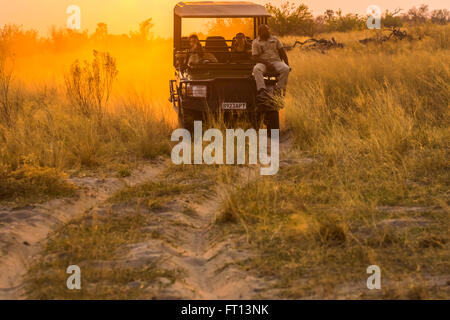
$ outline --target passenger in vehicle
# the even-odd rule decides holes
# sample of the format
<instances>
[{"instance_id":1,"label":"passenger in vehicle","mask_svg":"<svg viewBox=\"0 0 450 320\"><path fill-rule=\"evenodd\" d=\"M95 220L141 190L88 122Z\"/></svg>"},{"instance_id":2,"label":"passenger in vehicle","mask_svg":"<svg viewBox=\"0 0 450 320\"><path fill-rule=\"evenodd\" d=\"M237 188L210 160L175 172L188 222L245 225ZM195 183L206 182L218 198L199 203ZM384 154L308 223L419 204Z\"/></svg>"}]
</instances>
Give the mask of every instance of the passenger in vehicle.
<instances>
[{"instance_id":1,"label":"passenger in vehicle","mask_svg":"<svg viewBox=\"0 0 450 320\"><path fill-rule=\"evenodd\" d=\"M250 54L252 50L252 46L251 43L248 42L246 37L245 34L241 33L239 33L235 36L235 40L232 46L232 52L246 53Z\"/></svg>"},{"instance_id":2,"label":"passenger in vehicle","mask_svg":"<svg viewBox=\"0 0 450 320\"><path fill-rule=\"evenodd\" d=\"M252 50L252 46L250 42L248 41L246 36L242 33L238 33L233 40L231 51L232 51L232 61L235 62L246 61L250 60Z\"/></svg>"},{"instance_id":3,"label":"passenger in vehicle","mask_svg":"<svg viewBox=\"0 0 450 320\"><path fill-rule=\"evenodd\" d=\"M191 66L196 64L205 63L216 63L217 61L216 57L213 54L206 52L201 44L199 39L197 35L196 34L192 34L189 38L190 50L189 49L188 65Z\"/></svg>"}]
</instances>

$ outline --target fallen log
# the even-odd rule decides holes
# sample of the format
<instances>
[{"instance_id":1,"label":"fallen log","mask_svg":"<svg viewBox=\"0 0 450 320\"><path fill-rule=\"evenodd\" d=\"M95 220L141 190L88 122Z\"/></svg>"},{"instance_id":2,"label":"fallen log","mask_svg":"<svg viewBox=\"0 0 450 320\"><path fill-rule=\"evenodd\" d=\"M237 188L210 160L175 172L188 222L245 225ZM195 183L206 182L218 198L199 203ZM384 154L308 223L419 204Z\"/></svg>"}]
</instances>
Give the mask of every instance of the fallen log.
<instances>
[{"instance_id":1,"label":"fallen log","mask_svg":"<svg viewBox=\"0 0 450 320\"><path fill-rule=\"evenodd\" d=\"M362 44L366 45L369 43L376 43L381 44L390 40L400 41L405 39L408 38L412 41L412 37L408 36L407 32L401 30L397 28L389 28L390 33L387 35L378 35L374 37L366 38L358 41Z\"/></svg>"},{"instance_id":2,"label":"fallen log","mask_svg":"<svg viewBox=\"0 0 450 320\"><path fill-rule=\"evenodd\" d=\"M325 53L325 51L336 48L344 48L344 44L336 42L335 38L333 36L331 40L324 39L320 39L318 40L314 38L312 38L308 39L302 42L300 41L296 41L293 46L285 46L285 49L289 51L290 50L294 49L295 47L299 46L301 50L316 50Z\"/></svg>"}]
</instances>

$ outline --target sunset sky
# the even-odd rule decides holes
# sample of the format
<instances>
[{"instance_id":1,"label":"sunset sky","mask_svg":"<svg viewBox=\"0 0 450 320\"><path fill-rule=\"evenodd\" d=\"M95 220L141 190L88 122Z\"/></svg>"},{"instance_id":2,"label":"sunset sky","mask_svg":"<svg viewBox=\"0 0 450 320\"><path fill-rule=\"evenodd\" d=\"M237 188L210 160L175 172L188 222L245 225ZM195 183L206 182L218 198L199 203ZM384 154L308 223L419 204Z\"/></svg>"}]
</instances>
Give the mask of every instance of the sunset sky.
<instances>
[{"instance_id":1,"label":"sunset sky","mask_svg":"<svg viewBox=\"0 0 450 320\"><path fill-rule=\"evenodd\" d=\"M156 36L169 37L172 32L172 17L173 7L180 0L0 0L0 26L10 23L22 25L26 28L35 28L44 35L48 32L51 26L64 27L68 16L66 12L67 7L72 4L78 5L81 9L81 25L83 30L87 29L92 32L98 22L104 22L108 24L110 33L121 34L137 29L139 22L151 17L155 24L154 32ZM364 13L369 5L377 4L382 10L400 8L405 9L425 3L429 5L431 9L450 8L449 0L343 0L339 1L323 0L306 0L301 2L305 3L316 14L321 14L327 9L341 9L345 12ZM263 4L270 2L278 5L284 0L252 0L258 3ZM290 1L297 3L301 1Z\"/></svg>"}]
</instances>

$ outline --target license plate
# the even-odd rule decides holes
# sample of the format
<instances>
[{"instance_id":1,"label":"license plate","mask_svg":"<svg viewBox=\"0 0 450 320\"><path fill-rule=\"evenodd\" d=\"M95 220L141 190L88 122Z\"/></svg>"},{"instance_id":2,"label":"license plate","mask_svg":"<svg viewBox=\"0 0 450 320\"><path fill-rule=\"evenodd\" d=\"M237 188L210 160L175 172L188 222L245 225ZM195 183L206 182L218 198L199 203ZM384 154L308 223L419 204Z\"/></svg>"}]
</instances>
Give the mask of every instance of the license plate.
<instances>
[{"instance_id":1,"label":"license plate","mask_svg":"<svg viewBox=\"0 0 450 320\"><path fill-rule=\"evenodd\" d=\"M222 109L227 110L246 110L247 108L247 103L229 102L223 102L222 105Z\"/></svg>"}]
</instances>

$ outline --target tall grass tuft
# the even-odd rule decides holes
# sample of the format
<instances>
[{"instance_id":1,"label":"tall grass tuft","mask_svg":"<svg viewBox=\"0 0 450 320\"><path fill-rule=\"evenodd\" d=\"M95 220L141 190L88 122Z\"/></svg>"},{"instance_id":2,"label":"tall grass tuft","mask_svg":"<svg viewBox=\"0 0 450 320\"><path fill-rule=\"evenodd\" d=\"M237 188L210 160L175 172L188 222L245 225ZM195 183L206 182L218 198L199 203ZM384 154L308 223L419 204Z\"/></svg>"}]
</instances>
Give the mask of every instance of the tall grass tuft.
<instances>
[{"instance_id":1,"label":"tall grass tuft","mask_svg":"<svg viewBox=\"0 0 450 320\"><path fill-rule=\"evenodd\" d=\"M0 50L0 125L4 125L8 127L12 127L16 120L19 112L22 106L22 100L20 95L13 91L12 84L13 69L14 61L12 57L6 53L6 50Z\"/></svg>"},{"instance_id":2,"label":"tall grass tuft","mask_svg":"<svg viewBox=\"0 0 450 320\"><path fill-rule=\"evenodd\" d=\"M41 202L49 199L55 197L72 196L75 190L73 185L65 181L66 175L54 168L43 167L36 163L32 157L24 158L22 162L16 169L12 169L3 164L0 164L0 202L6 201L25 202Z\"/></svg>"}]
</instances>

